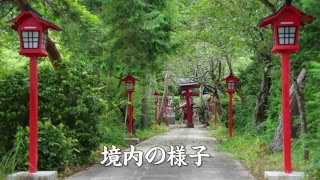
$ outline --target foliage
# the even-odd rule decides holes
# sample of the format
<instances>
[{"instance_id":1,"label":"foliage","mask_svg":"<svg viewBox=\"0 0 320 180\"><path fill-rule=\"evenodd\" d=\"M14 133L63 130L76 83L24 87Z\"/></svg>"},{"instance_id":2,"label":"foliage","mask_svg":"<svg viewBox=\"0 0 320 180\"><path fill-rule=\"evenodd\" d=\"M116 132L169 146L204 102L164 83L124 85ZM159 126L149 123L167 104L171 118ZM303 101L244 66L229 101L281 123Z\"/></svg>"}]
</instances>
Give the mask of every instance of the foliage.
<instances>
[{"instance_id":1,"label":"foliage","mask_svg":"<svg viewBox=\"0 0 320 180\"><path fill-rule=\"evenodd\" d=\"M169 4L170 1L164 0L157 1L141 0L110 0L102 2L102 6L104 10L101 15L104 17L104 22L108 24L111 28L108 34L109 40L108 49L108 68L111 70L117 70L118 72L124 72L138 74L145 72L159 71L160 62L158 62L158 56L168 51L170 47L170 32L173 25L171 20ZM131 67L137 67L135 68L129 68Z\"/></svg>"},{"instance_id":2,"label":"foliage","mask_svg":"<svg viewBox=\"0 0 320 180\"><path fill-rule=\"evenodd\" d=\"M13 142L16 129L19 125L23 126L23 127L27 125L28 121L28 92L27 87L28 89L27 75L23 72L19 72L12 74L8 75L5 79L0 81L0 127L1 137L0 142L2 145L0 148L0 156L4 156L13 146Z\"/></svg>"},{"instance_id":3,"label":"foliage","mask_svg":"<svg viewBox=\"0 0 320 180\"><path fill-rule=\"evenodd\" d=\"M39 129L38 152L38 159L39 159L38 163L41 170L61 170L70 165L75 165L76 155L78 151L76 147L78 143L77 140L66 136L67 130L66 128L62 123L57 126L52 125L51 121L44 121L43 123L39 122ZM20 164L20 168L26 169L27 162L28 148L28 139L29 127L25 128L20 127L17 132L16 138L16 142L22 141L23 147L25 148L21 148L16 152L19 154L24 154L26 158L23 158L23 163Z\"/></svg>"},{"instance_id":4,"label":"foliage","mask_svg":"<svg viewBox=\"0 0 320 180\"><path fill-rule=\"evenodd\" d=\"M223 84L218 83L220 79L229 72L226 61L231 58L234 71L241 80L237 87L237 91L234 95L233 104L233 124L236 132L244 134L244 138L249 138L249 144L245 143L243 138L232 140L232 148L234 153L245 151L244 147L253 147L249 151L258 151L262 143L264 148L269 146L279 121L278 120L281 109L281 77L279 56L271 56L272 40L272 34L271 29L260 30L255 26L263 18L273 13L260 1L210 1L201 0L196 2L184 1L179 1L179 15L175 16L177 23L177 33L174 40L180 40L181 46L172 57L173 61L168 63L174 77L197 77L200 83L213 86L218 90L222 112L220 119L222 126L228 127L228 96L224 92ZM303 67L307 69L307 79L306 86L302 88L305 94L306 111L308 124L308 135L304 137L298 135L298 140L305 140L312 154L308 165L301 163L301 155L296 154L300 159L293 161L302 167L308 167L313 174L318 174L318 161L319 149L315 146L319 144L318 140L319 128L319 115L318 97L319 67L317 62L319 58L319 46L314 44L319 44L319 30L319 9L315 8L320 2L309 0L296 0L294 5L317 18L313 23L302 28L300 39L301 50L291 56L292 79L297 77ZM257 102L257 95L261 88L263 75L269 75L272 81L270 92L266 92L269 102L265 112L267 117L258 127L254 126L253 119ZM277 9L282 6L282 1L270 1L270 3ZM250 153L237 156L251 162ZM294 128L299 129L300 124L297 118L293 118ZM280 156L276 154L267 157L273 159ZM294 154L300 146L295 145ZM218 65L210 69L211 63ZM216 131L224 133L218 128Z\"/></svg>"},{"instance_id":5,"label":"foliage","mask_svg":"<svg viewBox=\"0 0 320 180\"><path fill-rule=\"evenodd\" d=\"M221 124L217 124L219 125L215 128L213 126L215 125L211 124L209 132L210 135L216 138L218 138L216 139L220 142L223 141L228 138L228 129Z\"/></svg>"},{"instance_id":6,"label":"foliage","mask_svg":"<svg viewBox=\"0 0 320 180\"><path fill-rule=\"evenodd\" d=\"M307 115L307 135L301 138L301 142L305 142L307 146L310 151L310 161L311 163L307 170L316 177L320 177L320 156L319 152L320 134L319 122L320 124L319 114L317 110L319 109L319 104L318 102L320 95L319 89L314 85L320 81L319 69L320 69L320 62L311 61L308 67L309 71L308 72L308 83L305 88L306 113Z\"/></svg>"},{"instance_id":7,"label":"foliage","mask_svg":"<svg viewBox=\"0 0 320 180\"><path fill-rule=\"evenodd\" d=\"M136 132L136 136L141 140L145 140L150 138L161 133L168 131L168 127L164 125L159 125L161 126L153 126L152 128L145 130L139 130Z\"/></svg>"},{"instance_id":8,"label":"foliage","mask_svg":"<svg viewBox=\"0 0 320 180\"><path fill-rule=\"evenodd\" d=\"M104 106L99 95L93 89L92 76L87 77L86 72L77 71L77 66L69 70L68 74L62 82L59 76L60 72L52 69L47 62L39 67L40 74L39 81L39 101L40 111L39 116L43 119L51 119L53 124L56 125L63 123L70 128L68 135L78 140L78 151L77 156L80 164L87 162L92 152L98 145L100 141L98 127L102 112L103 112ZM28 87L27 82L28 77L24 73L18 72L11 75L1 82L1 102L13 102L10 104L1 104L1 124L4 148L1 152L4 153L12 148L13 137L17 129L15 128L19 125L25 127L28 121L27 104L28 100L27 87ZM10 91L3 90L5 88L9 89ZM12 92L12 94L7 92Z\"/></svg>"},{"instance_id":9,"label":"foliage","mask_svg":"<svg viewBox=\"0 0 320 180\"><path fill-rule=\"evenodd\" d=\"M7 154L3 156L1 161L0 164L0 177L4 177L7 174L14 172L17 168L18 167L22 165L26 165L26 164L28 160L27 153L25 153L27 148L26 143L28 140L24 129L20 126L19 125L18 130L15 136L14 146ZM22 155L21 152L24 152Z\"/></svg>"},{"instance_id":10,"label":"foliage","mask_svg":"<svg viewBox=\"0 0 320 180\"><path fill-rule=\"evenodd\" d=\"M99 75L97 74L89 73L95 70L89 66L85 66L79 62L75 65L70 65L67 74L61 82L58 75L59 71L55 71L47 65L44 65L40 70L40 80L39 93L40 108L41 110L39 116L45 118L52 119L53 124L58 124L62 122L75 132L71 135L78 140L80 145L79 149L80 153L78 155L80 160L81 158L84 164L90 156L92 151L98 146L100 140L99 138L98 123L105 107L100 93L97 93L94 89L101 83L98 81L92 81ZM55 94L57 96L51 96L51 94ZM42 70L47 73L42 73L41 69Z\"/></svg>"},{"instance_id":11,"label":"foliage","mask_svg":"<svg viewBox=\"0 0 320 180\"><path fill-rule=\"evenodd\" d=\"M49 32L50 36L56 44L64 62L60 67L53 69L46 59L40 59L39 68L39 118L44 138L42 142L49 147L58 145L52 142L63 141L54 151L39 147L45 157L39 158L42 169L53 168L62 169L69 166L84 164L92 161L92 156L98 147L105 144L125 146L123 139L127 134L125 121L128 102L120 77L130 73L139 79L133 96L134 112L134 133L143 140L164 131L164 127L154 128L154 109L152 93L163 89L161 68L170 69L170 94L177 94L176 79L183 77L195 77L200 83L218 91L222 113L219 117L221 125L213 131L215 136L226 138L228 121L228 97L220 80L232 70L242 80L237 86L239 91L234 95L233 104L235 138L222 143L222 150L234 153L236 157L249 163L250 167L262 166L256 171L261 172L265 166L254 161L264 156L261 161L266 164L277 162L278 154L270 155L266 151L278 122L281 100L279 56L271 56L272 34L270 29L259 30L256 25L262 18L271 14L270 10L260 1L253 0L215 1L199 0L195 1L145 0L63 0L51 1L33 0L28 2L47 19L62 27L63 32ZM15 1L2 1L0 11L0 140L1 173L16 170L17 166L25 165L25 159L17 160L18 154L25 146L26 128L28 124L28 60L17 53L19 46L17 35L5 22L18 14ZM313 176L319 176L319 141L320 137L319 100L319 43L320 11L318 7L320 2L312 0L298 0L293 2L295 6L316 17L315 21L301 29L300 43L301 51L291 56L292 79L296 77L303 67L307 69L307 82L302 88L305 98L308 132L305 136L298 135L293 152L299 156L298 148L304 141L311 152L310 160L304 164L297 158L296 162L309 172ZM263 75L270 75L272 80L270 92L266 93L270 102L266 110L266 119L256 128L252 122L257 102L257 95L261 88ZM280 8L282 1L268 0L276 8ZM204 119L205 109L201 108L201 120ZM57 158L59 163L44 164ZM58 138L54 139L48 133L55 133ZM294 124L298 129L299 123L295 117ZM175 97L173 105L177 104L179 99ZM142 99L146 99L147 104L142 105Z\"/></svg>"},{"instance_id":12,"label":"foliage","mask_svg":"<svg viewBox=\"0 0 320 180\"><path fill-rule=\"evenodd\" d=\"M275 171L279 170L283 168L282 159L282 153L278 152L273 154L270 153L266 142L259 136L254 136L249 133L242 133L238 131L234 131L234 135L231 139L227 137L227 133L228 129L222 126L218 126L217 130L212 127L209 133L215 137L220 143L218 149L226 152L231 153L231 156L240 161L258 178L263 178L264 171ZM303 161L301 154L302 152L300 146L302 145L294 140L292 151L292 160L293 168L297 171L301 170L305 170L306 167L310 167L311 164ZM309 171L308 175L312 178L316 178L314 170L311 174Z\"/></svg>"},{"instance_id":13,"label":"foliage","mask_svg":"<svg viewBox=\"0 0 320 180\"><path fill-rule=\"evenodd\" d=\"M76 149L78 142L77 140L71 137L67 137L67 129L62 123L57 126L52 125L51 121L46 121L43 123L39 121L38 128L39 126L38 154L38 166L41 168L38 170L61 170L68 166L76 165L76 155L79 151ZM14 147L3 159L1 163L1 167L0 172L4 174L13 173L16 169L23 170L27 170L28 162L28 141L29 127L23 128L20 125L15 136Z\"/></svg>"},{"instance_id":14,"label":"foliage","mask_svg":"<svg viewBox=\"0 0 320 180\"><path fill-rule=\"evenodd\" d=\"M169 6L167 1L154 2L145 0L125 1L118 2L114 1L103 2L98 0L90 1L62 0L45 2L37 0L30 2L31 6L49 20L62 27L63 33L50 32L50 37L55 41L63 60L63 66L53 69L47 60L40 60L39 67L39 119L51 121L53 127L59 128L63 123L63 135L71 139L74 143L74 147L63 147L66 153L72 151L64 156L69 160L61 159L61 164L52 164L47 166L43 163L39 163L40 167L45 169L53 167L60 169L70 166L90 163L92 155L100 144L111 144L125 146L123 139L127 134L126 126L124 122L127 104L126 97L120 78L124 73L135 72L134 76L151 77L159 71L163 61L159 61L159 57L167 53L170 47L170 33L172 29L171 15L172 6ZM28 124L28 77L27 58L22 58L16 52L19 46L16 33L2 23L18 13L15 8L12 12L2 12L0 40L0 124L1 144L0 153L1 157L7 155L10 150L15 147L13 140L16 133L21 134L17 127L21 125L24 129ZM147 128L153 126L153 108L149 108L146 115L141 114L141 100L144 95L143 90L146 84L154 84L158 86L156 81L151 83L151 79L140 81L141 86L137 85L134 95L134 107L135 130L142 127L141 116L148 116ZM152 106L151 94L152 88L147 88L147 106ZM40 161L51 161L50 157L41 157ZM44 133L53 131L50 124ZM133 3L136 11L131 13L131 3ZM4 5L10 7L12 2L7 1ZM118 27L122 22L123 18L127 21ZM48 153L57 153L44 149ZM52 136L46 138L49 142ZM128 19L122 16L129 15ZM128 50L126 44L131 47ZM140 63L141 66L133 66ZM119 4L121 8L116 8Z\"/></svg>"}]
</instances>

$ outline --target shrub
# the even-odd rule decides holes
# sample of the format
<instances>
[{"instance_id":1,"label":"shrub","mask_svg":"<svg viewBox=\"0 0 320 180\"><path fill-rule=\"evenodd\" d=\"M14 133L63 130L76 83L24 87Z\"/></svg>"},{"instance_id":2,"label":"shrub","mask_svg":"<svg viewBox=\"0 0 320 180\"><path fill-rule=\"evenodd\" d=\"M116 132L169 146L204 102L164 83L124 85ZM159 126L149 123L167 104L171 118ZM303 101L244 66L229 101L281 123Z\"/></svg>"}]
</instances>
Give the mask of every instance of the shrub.
<instances>
[{"instance_id":1,"label":"shrub","mask_svg":"<svg viewBox=\"0 0 320 180\"><path fill-rule=\"evenodd\" d=\"M2 157L0 164L0 178L4 180L5 175L14 172L17 168L18 167L22 167L24 164L26 167L28 160L28 153L26 153L27 146L28 136L27 137L25 131L20 125L17 132L15 136L14 146L7 154Z\"/></svg>"},{"instance_id":2,"label":"shrub","mask_svg":"<svg viewBox=\"0 0 320 180\"><path fill-rule=\"evenodd\" d=\"M75 153L76 149L74 149L75 145L77 144L77 140L69 137L69 138L65 136L66 129L64 125L60 124L57 126L52 125L51 121L46 121L43 123L39 122L38 149L38 170L61 170L75 162ZM29 127L23 128L19 127L15 138L15 154L19 154L19 156L22 156L21 161L17 168L26 169L28 160L28 147Z\"/></svg>"},{"instance_id":3,"label":"shrub","mask_svg":"<svg viewBox=\"0 0 320 180\"><path fill-rule=\"evenodd\" d=\"M0 80L0 137L1 135L0 142L1 146L0 147L0 157L2 157L6 154L13 148L14 138L18 125L24 127L27 125L28 121L28 77L27 73L21 72L16 72L12 74L7 76L5 80Z\"/></svg>"}]
</instances>

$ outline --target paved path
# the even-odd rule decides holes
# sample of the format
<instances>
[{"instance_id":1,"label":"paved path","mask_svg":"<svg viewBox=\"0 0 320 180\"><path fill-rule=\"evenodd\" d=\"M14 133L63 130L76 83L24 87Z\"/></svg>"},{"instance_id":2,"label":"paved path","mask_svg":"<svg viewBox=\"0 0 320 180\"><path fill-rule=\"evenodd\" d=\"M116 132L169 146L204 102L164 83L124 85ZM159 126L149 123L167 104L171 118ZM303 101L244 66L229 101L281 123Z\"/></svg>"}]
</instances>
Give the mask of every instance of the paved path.
<instances>
[{"instance_id":1,"label":"paved path","mask_svg":"<svg viewBox=\"0 0 320 180\"><path fill-rule=\"evenodd\" d=\"M222 180L226 179L241 180L254 179L254 177L247 171L244 168L239 162L232 159L225 153L219 152L215 150L217 146L215 139L209 136L206 129L201 126L197 126L194 128L187 128L174 126L170 128L170 131L152 138L143 142L136 146L137 149L146 152L153 147L159 146L164 148L168 153L170 145L184 145L186 149L187 158L185 162L189 165L180 167L176 166L171 167L169 162L165 162L159 165L150 164L146 162L145 157L143 165L139 167L132 163L125 167L104 166L99 164L92 167L85 171L80 172L66 179L69 180L163 180ZM199 167L194 163L198 158L190 158L189 155L198 152L192 149L191 146L198 146L200 145L205 145L208 149L203 153L208 153L212 156L208 158L203 157L201 166Z\"/></svg>"}]
</instances>

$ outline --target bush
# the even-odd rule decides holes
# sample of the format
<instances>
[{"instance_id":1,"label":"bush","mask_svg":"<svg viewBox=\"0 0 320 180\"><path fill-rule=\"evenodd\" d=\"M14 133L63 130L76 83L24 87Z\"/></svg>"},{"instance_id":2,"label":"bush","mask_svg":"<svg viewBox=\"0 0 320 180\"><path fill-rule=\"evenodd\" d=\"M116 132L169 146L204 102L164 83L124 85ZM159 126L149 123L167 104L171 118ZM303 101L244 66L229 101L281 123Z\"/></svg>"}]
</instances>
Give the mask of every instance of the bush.
<instances>
[{"instance_id":1,"label":"bush","mask_svg":"<svg viewBox=\"0 0 320 180\"><path fill-rule=\"evenodd\" d=\"M87 163L91 154L98 146L100 139L98 128L100 118L105 108L102 99L103 89L96 89L94 88L103 84L104 79L99 77L99 73L93 73L95 70L90 67L85 67L84 63L64 64L70 68L53 69L49 63L43 62L39 64L39 117L50 119L53 125L58 126L61 122L70 130L68 135L79 141L78 154L80 163ZM23 68L9 75L0 81L0 134L2 138L0 140L0 155L3 156L13 148L14 137L18 126L26 127L28 124L28 81L27 68Z\"/></svg>"},{"instance_id":2,"label":"bush","mask_svg":"<svg viewBox=\"0 0 320 180\"><path fill-rule=\"evenodd\" d=\"M61 170L68 166L73 165L75 162L76 157L75 156L76 149L74 148L77 143L77 140L70 137L66 137L66 128L62 123L57 126L52 125L51 121L46 121L43 123L39 122L38 156L38 170ZM15 145L16 151L15 153L23 156L22 160L19 164L18 168L26 169L28 161L28 147L29 127L23 128L19 127L15 138ZM19 144L22 143L22 145Z\"/></svg>"},{"instance_id":3,"label":"bush","mask_svg":"<svg viewBox=\"0 0 320 180\"><path fill-rule=\"evenodd\" d=\"M0 164L0 179L4 179L5 175L8 174L12 173L19 167L27 166L28 158L28 153L26 153L27 145L28 139L28 135L27 137L25 131L20 125L17 132L15 136L14 146L6 155L2 156L2 158Z\"/></svg>"},{"instance_id":4,"label":"bush","mask_svg":"<svg viewBox=\"0 0 320 180\"><path fill-rule=\"evenodd\" d=\"M4 156L13 148L14 140L14 136L16 132L18 126L25 127L28 123L28 76L26 72L16 72L12 74L7 76L5 80L0 80L0 137L1 135L0 142L1 146L0 147L0 157Z\"/></svg>"}]
</instances>

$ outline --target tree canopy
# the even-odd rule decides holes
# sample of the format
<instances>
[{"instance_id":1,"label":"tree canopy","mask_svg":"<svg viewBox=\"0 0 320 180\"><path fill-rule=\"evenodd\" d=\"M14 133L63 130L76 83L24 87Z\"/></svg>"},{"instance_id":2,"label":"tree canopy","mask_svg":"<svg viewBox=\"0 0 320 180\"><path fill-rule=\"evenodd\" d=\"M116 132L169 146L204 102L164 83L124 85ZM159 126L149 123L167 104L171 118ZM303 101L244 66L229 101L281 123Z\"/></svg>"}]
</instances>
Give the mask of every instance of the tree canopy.
<instances>
[{"instance_id":1,"label":"tree canopy","mask_svg":"<svg viewBox=\"0 0 320 180\"><path fill-rule=\"evenodd\" d=\"M56 168L62 170L68 167L81 165L94 161L94 152L102 143L126 145L124 141L126 112L128 102L121 79L125 75L130 74L139 79L134 96L134 121L135 133L154 128L152 92L167 90L164 95L176 96L179 92L176 78L192 78L210 91L218 93L221 125L227 126L227 97L224 83L220 80L232 72L240 78L234 104L234 126L238 131L258 138L269 147L277 133L277 129L281 103L280 70L280 57L271 53L273 36L270 28L259 29L257 25L261 19L277 11L287 1L271 0L175 0L0 0L0 136L0 159L15 161L10 152L26 152L28 124L28 70L28 58L18 55L19 41L17 33L5 22L15 17L29 5L47 19L62 28L62 32L49 31L48 48L49 58L41 58L39 65L39 120L44 144L55 140L50 138L49 132L57 135L56 142L63 144L49 156L47 148L40 148L40 156L49 160L57 158L60 163L45 165L45 162L40 163L41 169ZM320 169L318 164L320 157L317 149L320 142L319 96L320 22L320 2L312 0L293 0L293 5L316 18L312 23L301 28L300 42L301 51L291 55L291 81L297 78L302 69L306 69L306 78L300 86L306 110L307 133L302 135L298 130L301 126L297 116L292 117L294 142L298 144L305 141L311 155L306 167L312 176L319 177ZM7 173L16 169L26 168L27 159L23 158L18 162L14 162L11 169L0 168L0 173ZM202 101L198 101L203 111L207 110ZM270 152L277 151L270 146Z\"/></svg>"}]
</instances>

